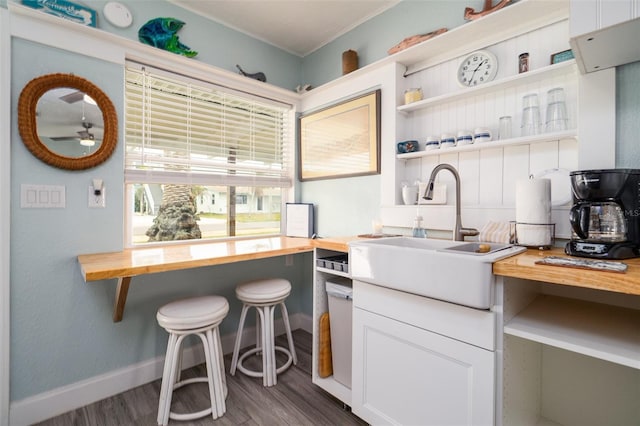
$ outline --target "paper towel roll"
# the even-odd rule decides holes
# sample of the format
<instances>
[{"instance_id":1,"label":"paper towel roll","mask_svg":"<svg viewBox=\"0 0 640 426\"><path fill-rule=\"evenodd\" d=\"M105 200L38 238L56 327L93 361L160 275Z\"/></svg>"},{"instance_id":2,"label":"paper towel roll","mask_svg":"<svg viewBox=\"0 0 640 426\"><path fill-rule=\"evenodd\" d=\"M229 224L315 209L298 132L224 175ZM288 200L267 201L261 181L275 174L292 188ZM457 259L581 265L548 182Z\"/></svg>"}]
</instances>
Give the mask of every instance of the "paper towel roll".
<instances>
[{"instance_id":1,"label":"paper towel roll","mask_svg":"<svg viewBox=\"0 0 640 426\"><path fill-rule=\"evenodd\" d=\"M551 244L551 230L549 226L535 226L538 225L546 225L551 223L551 183L550 179L534 179L521 179L516 182L516 232L518 244L530 246L547 246Z\"/></svg>"}]
</instances>

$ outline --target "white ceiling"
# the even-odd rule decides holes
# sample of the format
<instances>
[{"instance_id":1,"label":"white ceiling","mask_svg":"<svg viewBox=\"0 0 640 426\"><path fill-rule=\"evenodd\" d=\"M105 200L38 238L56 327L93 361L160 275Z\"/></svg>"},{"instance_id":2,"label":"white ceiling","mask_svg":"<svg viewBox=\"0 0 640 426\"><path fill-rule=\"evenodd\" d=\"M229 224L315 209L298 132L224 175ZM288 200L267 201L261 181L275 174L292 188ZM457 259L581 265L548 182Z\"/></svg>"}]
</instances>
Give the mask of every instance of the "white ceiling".
<instances>
[{"instance_id":1,"label":"white ceiling","mask_svg":"<svg viewBox=\"0 0 640 426\"><path fill-rule=\"evenodd\" d=\"M213 0L170 0L175 4L186 9L278 47L288 52L303 57L328 43L362 23L397 4L401 0Z\"/></svg>"}]
</instances>

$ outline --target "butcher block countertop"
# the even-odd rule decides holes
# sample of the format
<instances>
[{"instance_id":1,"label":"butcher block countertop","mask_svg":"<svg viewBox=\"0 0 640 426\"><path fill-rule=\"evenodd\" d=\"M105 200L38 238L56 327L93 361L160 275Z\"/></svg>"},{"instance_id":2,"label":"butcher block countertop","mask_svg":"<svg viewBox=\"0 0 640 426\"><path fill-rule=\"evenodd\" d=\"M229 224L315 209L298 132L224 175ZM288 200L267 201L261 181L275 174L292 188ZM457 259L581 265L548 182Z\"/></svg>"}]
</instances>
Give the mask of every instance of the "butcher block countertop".
<instances>
[{"instance_id":1,"label":"butcher block countertop","mask_svg":"<svg viewBox=\"0 0 640 426\"><path fill-rule=\"evenodd\" d=\"M133 277L138 275L171 271L245 261L306 252L310 252L317 248L342 252L348 252L349 242L367 238L354 236L317 239L297 238L278 236L206 243L196 243L127 249L117 252L78 255L78 260L82 274L86 282L118 278L113 318L114 322L121 321L130 282ZM530 250L518 255L496 262L493 266L494 274L507 277L519 278L565 285L603 290L636 295L640 295L640 258L624 260L628 267L627 273L607 272L534 264L545 256L566 256L560 248L544 251Z\"/></svg>"},{"instance_id":2,"label":"butcher block countertop","mask_svg":"<svg viewBox=\"0 0 640 426\"><path fill-rule=\"evenodd\" d=\"M359 237L342 237L322 239L315 239L284 237L272 237L268 238L257 238L217 242L168 245L157 247L144 247L128 249L117 252L78 255L78 259L83 277L86 282L93 281L192 268L279 256L313 251L315 247L339 251L348 252L348 243Z\"/></svg>"},{"instance_id":3,"label":"butcher block countertop","mask_svg":"<svg viewBox=\"0 0 640 426\"><path fill-rule=\"evenodd\" d=\"M358 237L344 237L321 239L312 239L278 236L274 237L245 239L206 243L202 242L127 249L115 252L78 255L78 260L83 277L86 282L108 279L118 279L114 305L113 321L118 322L122 320L129 287L132 277L139 275L231 263L313 251L317 247L331 250L348 252L348 242L358 239Z\"/></svg>"},{"instance_id":4,"label":"butcher block countertop","mask_svg":"<svg viewBox=\"0 0 640 426\"><path fill-rule=\"evenodd\" d=\"M494 275L539 281L557 284L588 288L636 295L640 295L640 258L619 260L629 266L625 273L599 271L566 267L535 264L535 262L547 256L571 257L564 254L563 249L555 248L551 250L538 250L530 249L518 255L498 261L493 266Z\"/></svg>"}]
</instances>

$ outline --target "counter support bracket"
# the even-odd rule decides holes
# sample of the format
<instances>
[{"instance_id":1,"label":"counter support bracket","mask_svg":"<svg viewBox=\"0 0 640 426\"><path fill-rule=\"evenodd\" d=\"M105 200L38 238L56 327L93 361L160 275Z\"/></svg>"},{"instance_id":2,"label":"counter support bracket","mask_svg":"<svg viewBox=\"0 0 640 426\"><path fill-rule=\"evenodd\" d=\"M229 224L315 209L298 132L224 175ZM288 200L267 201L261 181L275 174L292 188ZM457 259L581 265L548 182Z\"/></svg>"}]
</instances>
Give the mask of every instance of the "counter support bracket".
<instances>
[{"instance_id":1,"label":"counter support bracket","mask_svg":"<svg viewBox=\"0 0 640 426\"><path fill-rule=\"evenodd\" d=\"M120 322L122 319L130 282L132 277L119 277L115 296L113 318L113 322Z\"/></svg>"}]
</instances>

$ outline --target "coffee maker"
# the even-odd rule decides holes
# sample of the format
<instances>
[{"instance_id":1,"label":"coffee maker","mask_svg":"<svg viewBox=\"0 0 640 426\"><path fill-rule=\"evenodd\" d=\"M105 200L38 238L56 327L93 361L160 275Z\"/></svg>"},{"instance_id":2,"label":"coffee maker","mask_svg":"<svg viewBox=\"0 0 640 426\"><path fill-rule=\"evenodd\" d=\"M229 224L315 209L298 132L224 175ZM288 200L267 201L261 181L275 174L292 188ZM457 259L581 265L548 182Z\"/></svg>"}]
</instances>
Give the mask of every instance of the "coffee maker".
<instances>
[{"instance_id":1,"label":"coffee maker","mask_svg":"<svg viewBox=\"0 0 640 426\"><path fill-rule=\"evenodd\" d=\"M607 259L624 259L640 256L640 169L607 169L603 170L571 171L570 177L574 203L570 211L569 217L572 228L572 239L566 244L565 252L570 255L585 257Z\"/></svg>"}]
</instances>

